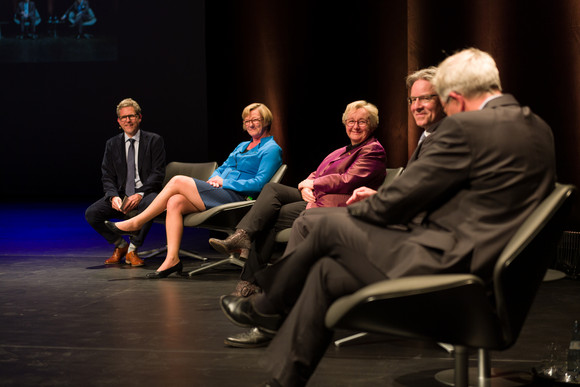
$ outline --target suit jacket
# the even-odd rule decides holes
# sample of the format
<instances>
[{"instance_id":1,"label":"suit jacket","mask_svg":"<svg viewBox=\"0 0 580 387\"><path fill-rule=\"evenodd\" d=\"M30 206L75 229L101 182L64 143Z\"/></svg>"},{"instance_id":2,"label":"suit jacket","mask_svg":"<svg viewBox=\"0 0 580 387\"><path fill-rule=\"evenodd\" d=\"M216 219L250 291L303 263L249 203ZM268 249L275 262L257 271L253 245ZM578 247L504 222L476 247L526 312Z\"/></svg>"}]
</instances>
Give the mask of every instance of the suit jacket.
<instances>
[{"instance_id":1,"label":"suit jacket","mask_svg":"<svg viewBox=\"0 0 580 387\"><path fill-rule=\"evenodd\" d=\"M404 174L387 187L381 187L375 196L349 206L350 214L365 221L386 227L403 223L407 229L398 237L397 250L390 252L388 261L382 254L371 255L371 261L390 278L427 273L468 271L489 280L498 255L521 224L555 186L555 161L553 137L549 126L526 107L521 107L512 95L503 95L488 102L482 110L459 113L444 119L434 133L427 138L431 141L419 158L408 165ZM428 213L421 224L410 223L414 216L421 211ZM390 246L379 246L384 250Z\"/></svg>"},{"instance_id":2,"label":"suit jacket","mask_svg":"<svg viewBox=\"0 0 580 387\"><path fill-rule=\"evenodd\" d=\"M29 17L36 17L35 13L36 11L36 7L34 2L32 1L30 1L28 7L29 7L28 12ZM25 2L22 1L18 3L18 8L17 15L19 19L21 17L21 13L25 11L24 10Z\"/></svg>"},{"instance_id":3,"label":"suit jacket","mask_svg":"<svg viewBox=\"0 0 580 387\"><path fill-rule=\"evenodd\" d=\"M315 202L308 204L307 208L318 207L337 207L346 205L346 201L357 187L365 186L375 189L381 185L386 175L386 153L381 144L375 138L371 137L363 143L349 150L345 147L335 150L326 157L314 172L309 175L308 179L314 180L314 190Z\"/></svg>"},{"instance_id":4,"label":"suit jacket","mask_svg":"<svg viewBox=\"0 0 580 387\"><path fill-rule=\"evenodd\" d=\"M165 172L166 157L163 138L157 134L140 130L140 138L138 154L138 172L143 186L137 189L136 192L140 192L146 195L153 192L158 192L161 190ZM127 168L124 133L120 133L107 141L101 168L102 172L102 183L106 198L109 199L116 196L123 197L124 193L127 175Z\"/></svg>"},{"instance_id":5,"label":"suit jacket","mask_svg":"<svg viewBox=\"0 0 580 387\"><path fill-rule=\"evenodd\" d=\"M427 136L420 142L419 143L415 149L408 162L409 163L413 162L414 161L422 155L424 151L424 149L432 140L432 135L440 124L441 120L434 124L429 128L430 130L431 135Z\"/></svg>"}]
</instances>

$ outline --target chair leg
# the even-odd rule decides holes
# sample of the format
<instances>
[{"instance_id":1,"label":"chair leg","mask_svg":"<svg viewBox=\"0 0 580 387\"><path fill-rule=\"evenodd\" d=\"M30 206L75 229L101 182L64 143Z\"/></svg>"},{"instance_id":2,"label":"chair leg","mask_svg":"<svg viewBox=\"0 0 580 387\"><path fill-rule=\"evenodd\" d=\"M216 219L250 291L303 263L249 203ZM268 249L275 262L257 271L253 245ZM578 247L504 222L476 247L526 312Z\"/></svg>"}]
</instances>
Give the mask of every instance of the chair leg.
<instances>
[{"instance_id":1,"label":"chair leg","mask_svg":"<svg viewBox=\"0 0 580 387\"><path fill-rule=\"evenodd\" d=\"M481 349L481 347L478 351L478 385L483 386L485 380L489 380L491 377L491 361L489 353L486 349Z\"/></svg>"},{"instance_id":2,"label":"chair leg","mask_svg":"<svg viewBox=\"0 0 580 387\"><path fill-rule=\"evenodd\" d=\"M364 332L360 332L355 334L354 334L341 339L336 340L335 339L334 344L336 347L340 347L343 344L357 339L365 336L369 333Z\"/></svg>"},{"instance_id":3,"label":"chair leg","mask_svg":"<svg viewBox=\"0 0 580 387\"><path fill-rule=\"evenodd\" d=\"M468 358L468 348L461 346L455 346L455 352L454 350L455 358L454 379L455 383L455 387L469 387Z\"/></svg>"},{"instance_id":4,"label":"chair leg","mask_svg":"<svg viewBox=\"0 0 580 387\"><path fill-rule=\"evenodd\" d=\"M188 274L190 277L196 274L218 266L220 266L228 264L232 264L241 267L245 265L244 261L238 258L237 259L233 253L229 257L215 262L202 264L202 266L196 269L189 272Z\"/></svg>"},{"instance_id":5,"label":"chair leg","mask_svg":"<svg viewBox=\"0 0 580 387\"><path fill-rule=\"evenodd\" d=\"M488 350L479 348L477 354L477 367L468 368L469 357L468 348L461 346L455 346L455 368L438 372L435 376L436 381L448 386L465 387L469 386L478 387L504 387L527 386L532 385L533 378L530 372L524 372L505 369L491 369L491 358Z\"/></svg>"},{"instance_id":6,"label":"chair leg","mask_svg":"<svg viewBox=\"0 0 580 387\"><path fill-rule=\"evenodd\" d=\"M442 348L448 352L449 354L453 354L454 350L454 346L450 344L438 342L437 344Z\"/></svg>"},{"instance_id":7,"label":"chair leg","mask_svg":"<svg viewBox=\"0 0 580 387\"><path fill-rule=\"evenodd\" d=\"M145 251L139 253L139 256L143 258L150 258L161 254L167 251L167 246L162 247ZM199 255L193 252L186 250L179 249L179 255L181 256L185 256L198 259L203 261L207 261L209 259L207 258Z\"/></svg>"},{"instance_id":8,"label":"chair leg","mask_svg":"<svg viewBox=\"0 0 580 387\"><path fill-rule=\"evenodd\" d=\"M192 251L191 251L180 249L179 251L179 255L181 256L185 256L198 259L203 261L207 261L209 259L206 257L204 257Z\"/></svg>"}]
</instances>

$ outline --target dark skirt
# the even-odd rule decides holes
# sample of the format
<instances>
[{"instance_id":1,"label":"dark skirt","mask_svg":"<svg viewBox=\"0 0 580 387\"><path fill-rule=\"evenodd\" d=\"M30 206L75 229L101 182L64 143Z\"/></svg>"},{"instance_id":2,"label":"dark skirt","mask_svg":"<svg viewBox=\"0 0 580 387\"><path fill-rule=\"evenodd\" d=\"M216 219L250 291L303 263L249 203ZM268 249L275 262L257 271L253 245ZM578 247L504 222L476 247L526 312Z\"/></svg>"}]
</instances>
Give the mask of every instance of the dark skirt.
<instances>
[{"instance_id":1,"label":"dark skirt","mask_svg":"<svg viewBox=\"0 0 580 387\"><path fill-rule=\"evenodd\" d=\"M194 178L198 191L203 202L207 210L208 209L224 204L238 201L242 201L246 200L246 196L232 190L221 188L216 188L204 181Z\"/></svg>"}]
</instances>

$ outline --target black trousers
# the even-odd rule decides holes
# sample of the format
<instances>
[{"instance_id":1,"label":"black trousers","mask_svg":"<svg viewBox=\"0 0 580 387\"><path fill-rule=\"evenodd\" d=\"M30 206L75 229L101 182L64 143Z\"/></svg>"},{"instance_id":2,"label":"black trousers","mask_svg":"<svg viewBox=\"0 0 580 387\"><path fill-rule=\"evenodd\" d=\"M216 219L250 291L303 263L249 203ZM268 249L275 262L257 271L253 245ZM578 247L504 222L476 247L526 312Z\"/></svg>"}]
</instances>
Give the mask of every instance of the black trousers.
<instances>
[{"instance_id":1,"label":"black trousers","mask_svg":"<svg viewBox=\"0 0 580 387\"><path fill-rule=\"evenodd\" d=\"M103 197L88 207L85 213L85 218L90 225L111 244L114 244L119 238L119 236L108 229L104 224L105 220L118 219L126 219L126 215L121 212L117 211L112 208L111 203L107 198ZM130 242L138 247L142 246L154 220L151 220L143 226L138 236L130 238ZM144 196L137 208L138 213L142 212L144 209L148 207L157 195L157 193L151 193Z\"/></svg>"},{"instance_id":2,"label":"black trousers","mask_svg":"<svg viewBox=\"0 0 580 387\"><path fill-rule=\"evenodd\" d=\"M296 188L276 183L268 183L263 188L256 202L237 226L238 229L243 229L251 236L253 243L249 256L242 271L241 279L252 283L256 282L255 273L268 265L276 248L275 236L280 231L292 227L293 222L306 207L307 203L303 201L300 191Z\"/></svg>"},{"instance_id":3,"label":"black trousers","mask_svg":"<svg viewBox=\"0 0 580 387\"><path fill-rule=\"evenodd\" d=\"M386 279L385 275L366 259L368 243L382 243L376 240L379 234L387 234L387 240L400 238L396 231L384 229L358 220L350 216L345 208L320 208L306 211L296 220L292 229L292 236L283 257L270 266L255 275L265 291L254 299L258 309L264 312L288 314L285 321L269 346L262 363L283 386L302 386L306 384L325 352L332 338L332 332L325 327L325 314L331 303L343 295L350 294L369 284Z\"/></svg>"}]
</instances>

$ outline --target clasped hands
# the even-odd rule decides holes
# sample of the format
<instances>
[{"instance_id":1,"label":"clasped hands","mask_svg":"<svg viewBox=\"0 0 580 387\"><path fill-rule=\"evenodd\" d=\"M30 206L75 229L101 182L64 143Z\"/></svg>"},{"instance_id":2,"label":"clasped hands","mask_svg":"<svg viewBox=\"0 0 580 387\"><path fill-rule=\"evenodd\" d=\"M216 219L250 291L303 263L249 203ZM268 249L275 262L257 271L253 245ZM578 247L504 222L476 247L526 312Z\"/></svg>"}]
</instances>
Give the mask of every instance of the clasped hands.
<instances>
[{"instance_id":1,"label":"clasped hands","mask_svg":"<svg viewBox=\"0 0 580 387\"><path fill-rule=\"evenodd\" d=\"M208 180L207 179L207 183L214 187L218 188L223 186L223 179L219 176L215 176Z\"/></svg>"},{"instance_id":2,"label":"clasped hands","mask_svg":"<svg viewBox=\"0 0 580 387\"><path fill-rule=\"evenodd\" d=\"M314 203L315 201L315 197L313 192L314 186L314 180L310 179L306 179L299 183L298 188L299 189L301 193L302 199L308 203Z\"/></svg>"},{"instance_id":3,"label":"clasped hands","mask_svg":"<svg viewBox=\"0 0 580 387\"><path fill-rule=\"evenodd\" d=\"M136 208L142 199L144 197L140 194L136 193L136 194L129 196L126 200L123 206L123 200L119 197L113 197L111 201L113 209L114 209L123 213L126 214Z\"/></svg>"}]
</instances>

